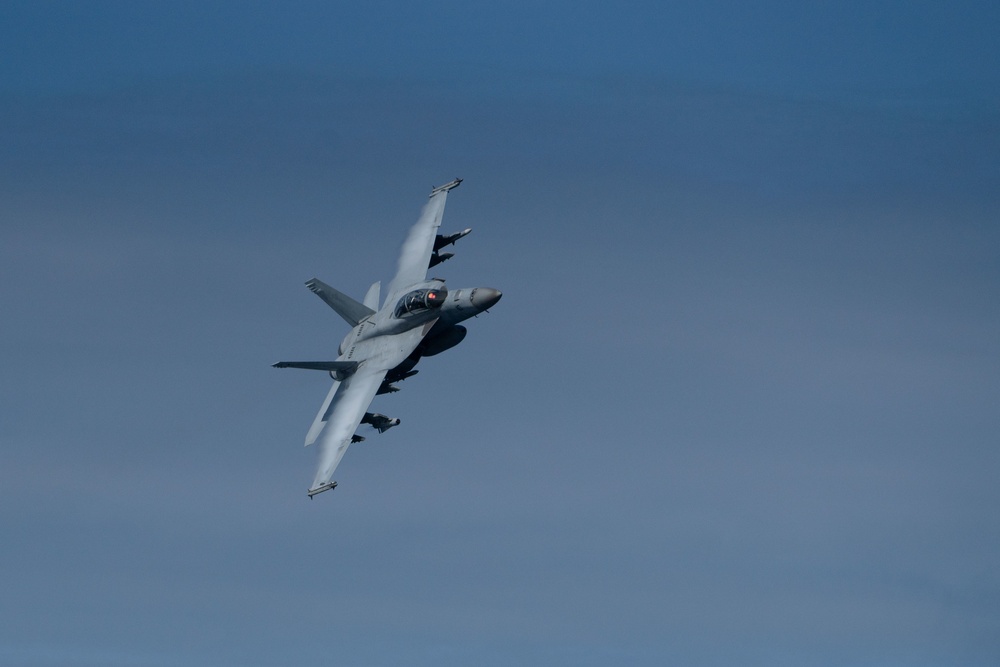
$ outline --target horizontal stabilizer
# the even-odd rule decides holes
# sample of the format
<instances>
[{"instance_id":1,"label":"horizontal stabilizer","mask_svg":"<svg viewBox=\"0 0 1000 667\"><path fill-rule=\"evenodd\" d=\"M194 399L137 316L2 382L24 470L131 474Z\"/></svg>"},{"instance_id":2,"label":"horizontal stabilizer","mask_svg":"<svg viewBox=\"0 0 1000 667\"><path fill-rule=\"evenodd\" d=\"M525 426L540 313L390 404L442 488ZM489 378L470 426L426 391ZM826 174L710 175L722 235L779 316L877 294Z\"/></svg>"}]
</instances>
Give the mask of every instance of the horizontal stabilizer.
<instances>
[{"instance_id":1,"label":"horizontal stabilizer","mask_svg":"<svg viewBox=\"0 0 1000 667\"><path fill-rule=\"evenodd\" d=\"M348 374L354 372L357 368L360 362L352 361L282 361L271 365L276 368L293 368L326 371L330 371Z\"/></svg>"},{"instance_id":2,"label":"horizontal stabilizer","mask_svg":"<svg viewBox=\"0 0 1000 667\"><path fill-rule=\"evenodd\" d=\"M313 278L305 283L307 287L321 298L345 320L354 328L360 321L372 315L375 311L317 279Z\"/></svg>"}]
</instances>

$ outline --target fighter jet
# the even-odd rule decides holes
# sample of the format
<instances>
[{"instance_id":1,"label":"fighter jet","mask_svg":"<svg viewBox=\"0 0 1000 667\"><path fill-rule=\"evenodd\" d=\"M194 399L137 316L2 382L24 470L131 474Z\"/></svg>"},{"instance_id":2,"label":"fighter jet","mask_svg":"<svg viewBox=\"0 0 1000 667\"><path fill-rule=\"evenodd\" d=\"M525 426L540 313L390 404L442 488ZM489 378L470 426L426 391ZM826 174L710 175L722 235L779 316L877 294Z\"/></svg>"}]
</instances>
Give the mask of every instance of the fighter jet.
<instances>
[{"instance_id":1,"label":"fighter jet","mask_svg":"<svg viewBox=\"0 0 1000 667\"><path fill-rule=\"evenodd\" d=\"M333 383L305 439L306 447L319 442L317 471L307 494L311 498L338 485L331 477L350 444L365 439L355 433L361 423L369 424L381 432L399 424L400 420L367 411L376 395L398 391L397 383L417 373L414 367L422 357L435 355L459 344L468 331L458 323L485 311L497 303L502 295L499 290L483 287L448 290L443 279L426 277L428 268L451 257L451 253L438 254L438 250L467 235L470 229L451 235L438 235L448 193L463 181L456 180L432 189L427 204L403 244L396 274L389 285L385 299L380 306L380 282L373 283L361 303L314 278L306 282L307 286L353 327L339 346L337 359L333 361L286 361L273 364L276 368L294 368L327 371L333 379Z\"/></svg>"}]
</instances>

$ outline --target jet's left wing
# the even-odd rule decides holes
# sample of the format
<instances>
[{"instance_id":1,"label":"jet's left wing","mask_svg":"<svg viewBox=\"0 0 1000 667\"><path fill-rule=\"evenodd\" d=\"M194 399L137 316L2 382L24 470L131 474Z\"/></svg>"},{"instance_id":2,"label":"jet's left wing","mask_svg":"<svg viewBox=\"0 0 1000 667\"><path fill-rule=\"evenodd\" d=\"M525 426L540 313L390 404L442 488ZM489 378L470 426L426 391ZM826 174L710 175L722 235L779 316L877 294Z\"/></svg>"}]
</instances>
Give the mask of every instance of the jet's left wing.
<instances>
[{"instance_id":1,"label":"jet's left wing","mask_svg":"<svg viewBox=\"0 0 1000 667\"><path fill-rule=\"evenodd\" d=\"M451 182L433 189L417 223L412 228L402 247L396 274L388 288L387 300L388 304L399 298L403 292L413 285L425 280L438 229L441 224L448 192L460 184L463 179L456 179Z\"/></svg>"},{"instance_id":2,"label":"jet's left wing","mask_svg":"<svg viewBox=\"0 0 1000 667\"><path fill-rule=\"evenodd\" d=\"M324 424L318 438L319 448L319 458L317 472L309 492L310 497L324 488L330 488L332 475L351 442L357 429L385 376L387 371L375 365L366 366L363 362L355 372L339 383L321 416L317 416L317 426L320 422Z\"/></svg>"},{"instance_id":3,"label":"jet's left wing","mask_svg":"<svg viewBox=\"0 0 1000 667\"><path fill-rule=\"evenodd\" d=\"M412 353L438 320L434 319L398 334L389 335L378 345L372 346L371 353L352 373L333 385L307 436L306 442L307 446L315 440L319 443L319 461L314 481L308 492L310 498L317 494L335 487L337 483L332 481L332 475L353 439L355 433L389 370L395 368ZM300 366L304 363L311 367L339 362L298 362Z\"/></svg>"}]
</instances>

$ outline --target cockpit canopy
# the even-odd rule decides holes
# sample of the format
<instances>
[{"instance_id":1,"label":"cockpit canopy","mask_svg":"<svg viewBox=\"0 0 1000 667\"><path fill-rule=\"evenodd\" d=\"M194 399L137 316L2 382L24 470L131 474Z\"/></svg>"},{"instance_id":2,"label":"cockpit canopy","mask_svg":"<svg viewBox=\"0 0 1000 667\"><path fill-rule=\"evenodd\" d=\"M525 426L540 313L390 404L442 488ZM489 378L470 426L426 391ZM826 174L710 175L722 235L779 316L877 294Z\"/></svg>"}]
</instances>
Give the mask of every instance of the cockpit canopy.
<instances>
[{"instance_id":1,"label":"cockpit canopy","mask_svg":"<svg viewBox=\"0 0 1000 667\"><path fill-rule=\"evenodd\" d=\"M409 292L400 299L394 311L394 317L399 318L411 313L422 311L433 308L440 308L444 303L448 293L446 289L422 289Z\"/></svg>"}]
</instances>

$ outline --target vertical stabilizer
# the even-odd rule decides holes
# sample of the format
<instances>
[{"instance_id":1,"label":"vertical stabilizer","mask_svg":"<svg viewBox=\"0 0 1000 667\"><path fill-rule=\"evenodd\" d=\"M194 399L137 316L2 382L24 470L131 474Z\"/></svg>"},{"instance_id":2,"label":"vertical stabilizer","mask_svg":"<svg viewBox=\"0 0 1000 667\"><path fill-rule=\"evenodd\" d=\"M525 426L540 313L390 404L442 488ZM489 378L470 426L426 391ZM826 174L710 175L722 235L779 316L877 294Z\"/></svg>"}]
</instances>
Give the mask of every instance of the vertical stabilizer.
<instances>
[{"instance_id":1,"label":"vertical stabilizer","mask_svg":"<svg viewBox=\"0 0 1000 667\"><path fill-rule=\"evenodd\" d=\"M363 305L374 311L379 311L380 289L380 281L377 281L371 285L363 301Z\"/></svg>"}]
</instances>

